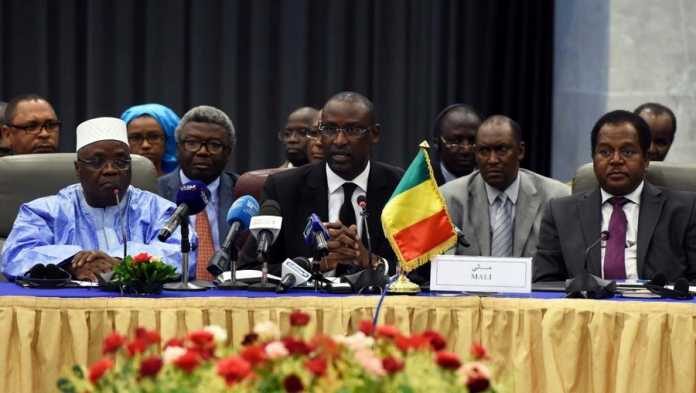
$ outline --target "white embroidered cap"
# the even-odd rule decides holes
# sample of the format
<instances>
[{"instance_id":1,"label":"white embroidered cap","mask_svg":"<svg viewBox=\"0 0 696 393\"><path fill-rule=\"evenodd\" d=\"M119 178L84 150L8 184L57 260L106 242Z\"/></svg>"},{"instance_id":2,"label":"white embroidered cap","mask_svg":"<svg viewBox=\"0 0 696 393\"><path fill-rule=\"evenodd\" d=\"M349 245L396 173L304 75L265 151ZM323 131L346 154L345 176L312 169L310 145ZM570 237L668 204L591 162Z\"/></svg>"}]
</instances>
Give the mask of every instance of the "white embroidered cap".
<instances>
[{"instance_id":1,"label":"white embroidered cap","mask_svg":"<svg viewBox=\"0 0 696 393\"><path fill-rule=\"evenodd\" d=\"M107 140L113 140L122 142L128 145L127 127L125 122L118 118L110 117L101 117L88 120L83 122L77 126L76 135L76 152L85 146L95 142Z\"/></svg>"}]
</instances>

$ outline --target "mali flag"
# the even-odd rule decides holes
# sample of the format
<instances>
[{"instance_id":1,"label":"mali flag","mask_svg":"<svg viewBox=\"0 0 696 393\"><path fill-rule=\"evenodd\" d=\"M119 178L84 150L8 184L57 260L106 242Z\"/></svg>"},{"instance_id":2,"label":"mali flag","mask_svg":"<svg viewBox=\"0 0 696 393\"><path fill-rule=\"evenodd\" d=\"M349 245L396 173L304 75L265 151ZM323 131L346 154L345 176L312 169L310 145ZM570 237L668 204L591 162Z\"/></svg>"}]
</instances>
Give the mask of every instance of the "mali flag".
<instances>
[{"instance_id":1,"label":"mali flag","mask_svg":"<svg viewBox=\"0 0 696 393\"><path fill-rule=\"evenodd\" d=\"M425 141L420 144L419 152L408 168L382 212L381 219L384 232L396 254L403 270L408 272L425 263L433 256L439 254L455 245L457 237L454 226L448 214L445 203L434 178L430 161L427 152L428 145Z\"/></svg>"}]
</instances>

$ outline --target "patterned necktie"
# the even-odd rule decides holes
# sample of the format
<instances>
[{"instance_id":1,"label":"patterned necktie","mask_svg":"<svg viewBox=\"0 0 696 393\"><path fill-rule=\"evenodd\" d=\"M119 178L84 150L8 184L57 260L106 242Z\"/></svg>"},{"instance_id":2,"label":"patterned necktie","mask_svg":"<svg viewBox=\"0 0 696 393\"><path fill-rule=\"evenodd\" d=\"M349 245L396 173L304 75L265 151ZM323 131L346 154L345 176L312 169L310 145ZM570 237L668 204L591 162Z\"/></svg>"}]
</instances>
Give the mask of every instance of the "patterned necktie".
<instances>
[{"instance_id":1,"label":"patterned necktie","mask_svg":"<svg viewBox=\"0 0 696 393\"><path fill-rule=\"evenodd\" d=\"M213 281L214 277L207 271L208 262L214 253L214 248L210 226L206 211L204 210L197 214L196 217L195 229L198 236L198 243L196 265L196 280Z\"/></svg>"},{"instance_id":2,"label":"patterned necktie","mask_svg":"<svg viewBox=\"0 0 696 393\"><path fill-rule=\"evenodd\" d=\"M340 209L339 214L339 220L347 227L356 224L356 216L354 207L352 201L352 197L355 190L357 186L355 183L347 182L343 184L344 197L344 201Z\"/></svg>"},{"instance_id":3,"label":"patterned necktie","mask_svg":"<svg viewBox=\"0 0 696 393\"><path fill-rule=\"evenodd\" d=\"M511 202L505 193L500 193L494 202L494 207L495 215L492 230L491 256L508 257L512 255L512 237L513 229L511 213Z\"/></svg>"},{"instance_id":4,"label":"patterned necktie","mask_svg":"<svg viewBox=\"0 0 696 393\"><path fill-rule=\"evenodd\" d=\"M613 207L609 223L609 238L607 239L604 260L604 278L613 280L626 278L625 265L625 252L627 225L627 219L622 207L630 201L623 197L611 197L608 201Z\"/></svg>"}]
</instances>

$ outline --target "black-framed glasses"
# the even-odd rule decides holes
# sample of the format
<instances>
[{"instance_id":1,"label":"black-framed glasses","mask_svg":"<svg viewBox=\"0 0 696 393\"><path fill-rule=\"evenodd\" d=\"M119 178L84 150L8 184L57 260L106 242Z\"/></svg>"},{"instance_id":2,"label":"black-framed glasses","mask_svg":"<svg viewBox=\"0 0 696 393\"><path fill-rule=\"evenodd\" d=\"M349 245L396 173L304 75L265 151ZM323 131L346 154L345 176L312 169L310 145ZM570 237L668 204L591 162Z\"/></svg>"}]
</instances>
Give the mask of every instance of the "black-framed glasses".
<instances>
[{"instance_id":1,"label":"black-framed glasses","mask_svg":"<svg viewBox=\"0 0 696 393\"><path fill-rule=\"evenodd\" d=\"M319 125L319 131L321 135L326 137L330 139L334 139L338 134L339 132L343 132L345 136L351 139L359 139L369 132L369 127L365 127L351 126L339 127L334 125L324 124Z\"/></svg>"},{"instance_id":2,"label":"black-framed glasses","mask_svg":"<svg viewBox=\"0 0 696 393\"><path fill-rule=\"evenodd\" d=\"M475 147L475 144L469 139L464 138L460 139L449 140L444 138L445 137L440 137L441 144L450 149L455 149L459 147L465 148L468 147Z\"/></svg>"},{"instance_id":3,"label":"black-framed glasses","mask_svg":"<svg viewBox=\"0 0 696 393\"><path fill-rule=\"evenodd\" d=\"M50 120L42 123L36 122L32 122L24 125L12 124L6 124L10 127L18 129L23 131L28 134L38 134L44 129L48 132L52 133L54 132L58 132L62 123L61 121L54 120Z\"/></svg>"},{"instance_id":4,"label":"black-framed glasses","mask_svg":"<svg viewBox=\"0 0 696 393\"><path fill-rule=\"evenodd\" d=\"M307 137L312 139L316 139L320 138L321 135L318 127L312 127L314 128L310 128L307 134Z\"/></svg>"},{"instance_id":5,"label":"black-framed glasses","mask_svg":"<svg viewBox=\"0 0 696 393\"><path fill-rule=\"evenodd\" d=\"M162 134L158 133L150 133L146 134L136 134L128 135L128 139L130 144L134 144L138 145L146 141L150 144L157 144L162 142L166 138Z\"/></svg>"},{"instance_id":6,"label":"black-framed glasses","mask_svg":"<svg viewBox=\"0 0 696 393\"><path fill-rule=\"evenodd\" d=\"M630 159L637 156L639 154L639 150L631 147L624 147L617 150L605 147L600 147L596 149L595 154L604 159L609 159L613 157L618 150L619 156L623 159Z\"/></svg>"},{"instance_id":7,"label":"black-framed glasses","mask_svg":"<svg viewBox=\"0 0 696 393\"><path fill-rule=\"evenodd\" d=\"M131 162L131 158L126 158L106 159L99 157L88 159L77 158L77 161L86 166L92 168L90 169L99 170L105 167L106 163L110 162L114 168L120 171L124 171L130 169Z\"/></svg>"},{"instance_id":8,"label":"black-framed glasses","mask_svg":"<svg viewBox=\"0 0 696 393\"><path fill-rule=\"evenodd\" d=\"M492 153L499 157L504 156L513 150L514 146L507 144L501 144L499 145L474 145L475 150L477 154L483 157L489 157Z\"/></svg>"},{"instance_id":9,"label":"black-framed glasses","mask_svg":"<svg viewBox=\"0 0 696 393\"><path fill-rule=\"evenodd\" d=\"M302 138L307 137L311 130L310 128L286 128L278 132L278 138L282 141L286 141L291 138L294 134Z\"/></svg>"},{"instance_id":10,"label":"black-framed glasses","mask_svg":"<svg viewBox=\"0 0 696 393\"><path fill-rule=\"evenodd\" d=\"M216 154L221 152L227 147L223 142L216 140L211 140L203 141L191 139L186 139L181 142L185 150L194 153L198 152L204 145L208 152L212 154Z\"/></svg>"}]
</instances>

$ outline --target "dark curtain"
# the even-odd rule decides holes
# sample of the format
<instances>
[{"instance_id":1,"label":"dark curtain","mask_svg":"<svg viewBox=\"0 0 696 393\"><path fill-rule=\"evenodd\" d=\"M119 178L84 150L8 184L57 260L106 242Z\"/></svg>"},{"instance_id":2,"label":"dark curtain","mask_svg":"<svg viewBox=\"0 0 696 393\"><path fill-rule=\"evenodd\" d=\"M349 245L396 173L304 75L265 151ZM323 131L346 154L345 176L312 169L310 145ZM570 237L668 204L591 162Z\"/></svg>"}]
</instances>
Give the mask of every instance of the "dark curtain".
<instances>
[{"instance_id":1,"label":"dark curtain","mask_svg":"<svg viewBox=\"0 0 696 393\"><path fill-rule=\"evenodd\" d=\"M373 153L377 159L405 167L416 153L418 142L429 136L433 117L446 105L456 102L470 103L485 115L503 113L520 122L529 148L524 166L542 173L549 173L553 46L553 0L487 0L475 1L379 0L214 1L210 0L0 0L0 99L7 101L15 94L33 92L44 95L53 103L65 126L61 135L61 150L74 151L74 128L80 121L97 116L117 116L130 105L155 101L171 107L181 115L193 105L209 104L228 112L238 131L238 144L232 160L238 171L278 165L283 159L276 135L291 110L302 105L321 106L330 95L343 90L359 91L373 100L384 133Z\"/></svg>"}]
</instances>

